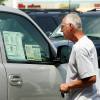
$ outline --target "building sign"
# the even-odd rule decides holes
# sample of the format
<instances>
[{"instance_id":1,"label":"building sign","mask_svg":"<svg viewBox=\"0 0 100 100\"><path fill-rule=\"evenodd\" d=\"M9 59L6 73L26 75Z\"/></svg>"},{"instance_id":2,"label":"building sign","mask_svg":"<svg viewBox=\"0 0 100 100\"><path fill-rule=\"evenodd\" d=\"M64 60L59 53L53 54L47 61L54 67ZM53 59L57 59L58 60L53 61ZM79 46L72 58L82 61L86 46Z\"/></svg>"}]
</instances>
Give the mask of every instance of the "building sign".
<instances>
[{"instance_id":1,"label":"building sign","mask_svg":"<svg viewBox=\"0 0 100 100\"><path fill-rule=\"evenodd\" d=\"M95 5L94 3L95 8L100 10L100 3L96 3Z\"/></svg>"}]
</instances>

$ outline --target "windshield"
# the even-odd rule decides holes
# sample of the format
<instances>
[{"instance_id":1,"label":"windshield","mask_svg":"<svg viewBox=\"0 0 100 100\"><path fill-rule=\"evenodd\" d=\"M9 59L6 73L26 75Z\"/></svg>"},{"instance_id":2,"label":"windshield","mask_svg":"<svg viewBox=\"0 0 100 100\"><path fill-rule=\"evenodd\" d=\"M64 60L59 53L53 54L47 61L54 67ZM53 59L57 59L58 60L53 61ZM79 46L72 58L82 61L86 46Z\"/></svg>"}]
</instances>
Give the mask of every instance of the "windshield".
<instances>
[{"instance_id":1,"label":"windshield","mask_svg":"<svg viewBox=\"0 0 100 100\"><path fill-rule=\"evenodd\" d=\"M92 14L94 15L86 14L81 14L80 17L81 15L82 22L83 30L86 35L90 37L95 37L97 40L97 37L100 38L100 15L98 15ZM60 24L55 30L50 37L53 38L57 38L62 37L64 40L63 33L64 32L61 32Z\"/></svg>"},{"instance_id":2,"label":"windshield","mask_svg":"<svg viewBox=\"0 0 100 100\"><path fill-rule=\"evenodd\" d=\"M94 15L96 16L83 16L82 18L83 26L83 30L85 34L93 36L100 37L100 15L98 16Z\"/></svg>"},{"instance_id":3,"label":"windshield","mask_svg":"<svg viewBox=\"0 0 100 100\"><path fill-rule=\"evenodd\" d=\"M62 36L60 37L63 37L63 32L61 32L60 24L53 32L50 37L54 38Z\"/></svg>"}]
</instances>

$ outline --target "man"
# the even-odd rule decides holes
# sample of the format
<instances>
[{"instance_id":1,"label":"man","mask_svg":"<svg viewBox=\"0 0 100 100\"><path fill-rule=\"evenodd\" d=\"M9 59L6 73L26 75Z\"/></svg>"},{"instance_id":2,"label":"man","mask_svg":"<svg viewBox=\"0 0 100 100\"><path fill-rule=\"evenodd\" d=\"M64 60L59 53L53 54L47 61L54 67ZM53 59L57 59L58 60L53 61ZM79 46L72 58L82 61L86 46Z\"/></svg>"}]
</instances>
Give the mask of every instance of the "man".
<instances>
[{"instance_id":1,"label":"man","mask_svg":"<svg viewBox=\"0 0 100 100\"><path fill-rule=\"evenodd\" d=\"M94 45L92 41L86 36L82 30L82 25L80 17L75 13L71 13L67 15L63 18L61 25L61 31L63 32L65 40L66 39L68 39L74 42L75 44L73 46L72 51L70 56L69 61L67 68L67 72L66 83L62 83L60 86L60 89L61 93L68 93L68 95L66 97L68 96L67 100L100 100L100 90L99 73L97 57L97 53Z\"/></svg>"}]
</instances>

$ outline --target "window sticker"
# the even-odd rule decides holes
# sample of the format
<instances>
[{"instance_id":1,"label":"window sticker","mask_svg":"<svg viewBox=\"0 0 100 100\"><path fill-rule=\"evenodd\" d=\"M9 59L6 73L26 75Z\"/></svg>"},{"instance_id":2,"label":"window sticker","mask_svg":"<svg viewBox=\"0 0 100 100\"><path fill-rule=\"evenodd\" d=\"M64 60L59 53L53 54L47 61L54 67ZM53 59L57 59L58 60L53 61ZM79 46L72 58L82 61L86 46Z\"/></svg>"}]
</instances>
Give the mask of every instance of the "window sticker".
<instances>
[{"instance_id":1,"label":"window sticker","mask_svg":"<svg viewBox=\"0 0 100 100\"><path fill-rule=\"evenodd\" d=\"M18 32L7 31L3 31L3 35L5 46L8 59L19 60L25 60L24 49L23 48L22 41L22 37L23 37L22 33Z\"/></svg>"},{"instance_id":2,"label":"window sticker","mask_svg":"<svg viewBox=\"0 0 100 100\"><path fill-rule=\"evenodd\" d=\"M41 57L40 46L38 45L30 45L26 44L25 46L25 50L28 61L29 60L41 61L42 60Z\"/></svg>"}]
</instances>

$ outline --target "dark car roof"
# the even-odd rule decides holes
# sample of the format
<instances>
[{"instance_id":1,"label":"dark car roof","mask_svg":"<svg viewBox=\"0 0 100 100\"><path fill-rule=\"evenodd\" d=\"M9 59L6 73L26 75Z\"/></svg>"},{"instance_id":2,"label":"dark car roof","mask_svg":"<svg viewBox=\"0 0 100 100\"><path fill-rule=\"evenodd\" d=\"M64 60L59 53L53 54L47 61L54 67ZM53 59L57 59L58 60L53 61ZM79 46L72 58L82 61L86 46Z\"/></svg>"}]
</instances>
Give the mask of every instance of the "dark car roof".
<instances>
[{"instance_id":1,"label":"dark car roof","mask_svg":"<svg viewBox=\"0 0 100 100\"><path fill-rule=\"evenodd\" d=\"M89 12L80 13L80 15L85 16L92 16L90 15L95 16L97 15L98 16L99 15L100 17L100 11L87 11Z\"/></svg>"}]
</instances>

